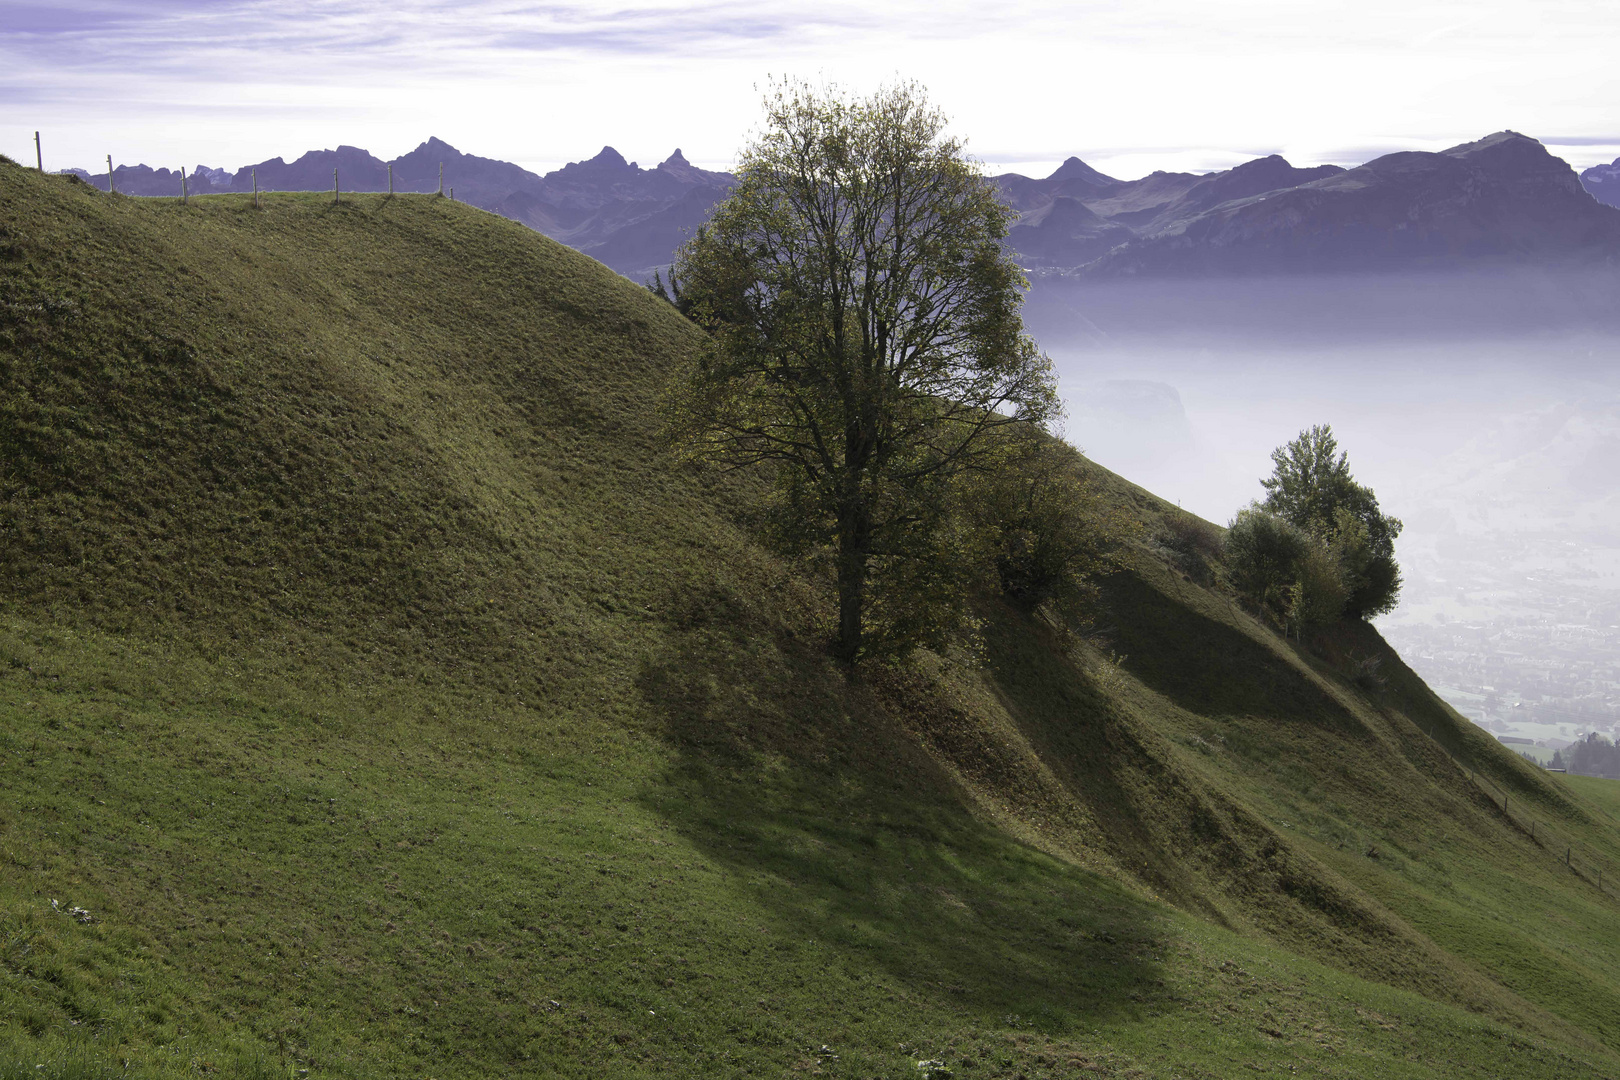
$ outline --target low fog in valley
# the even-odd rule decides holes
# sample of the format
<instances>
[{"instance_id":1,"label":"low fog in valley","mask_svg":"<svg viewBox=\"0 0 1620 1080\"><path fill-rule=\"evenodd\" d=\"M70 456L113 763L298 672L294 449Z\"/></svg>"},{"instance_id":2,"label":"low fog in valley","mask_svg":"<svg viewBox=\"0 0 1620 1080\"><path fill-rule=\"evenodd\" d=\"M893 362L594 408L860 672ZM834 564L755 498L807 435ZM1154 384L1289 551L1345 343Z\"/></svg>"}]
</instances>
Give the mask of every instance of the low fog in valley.
<instances>
[{"instance_id":1,"label":"low fog in valley","mask_svg":"<svg viewBox=\"0 0 1620 1080\"><path fill-rule=\"evenodd\" d=\"M1416 670L1463 713L1541 759L1589 730L1620 736L1620 467L1620 273L1516 271L1223 281L1096 282L1055 275L1036 279L1027 312L1031 329L1055 361L1068 408L1066 436L1096 461L1220 524L1261 493L1271 450L1313 423L1331 423L1355 473L1406 526L1396 548L1407 582L1399 609L1379 620L1380 629Z\"/></svg>"}]
</instances>

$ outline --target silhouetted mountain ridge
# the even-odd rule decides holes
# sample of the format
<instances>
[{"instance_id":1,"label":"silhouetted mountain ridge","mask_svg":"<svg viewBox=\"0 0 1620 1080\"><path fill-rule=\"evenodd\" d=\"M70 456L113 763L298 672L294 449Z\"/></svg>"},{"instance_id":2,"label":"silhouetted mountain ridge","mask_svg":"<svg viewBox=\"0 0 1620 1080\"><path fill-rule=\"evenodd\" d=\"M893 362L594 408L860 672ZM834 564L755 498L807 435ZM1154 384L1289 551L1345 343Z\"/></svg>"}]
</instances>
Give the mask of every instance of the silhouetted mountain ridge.
<instances>
[{"instance_id":1,"label":"silhouetted mountain ridge","mask_svg":"<svg viewBox=\"0 0 1620 1080\"><path fill-rule=\"evenodd\" d=\"M1584 171L1579 177L1585 190L1598 200L1610 206L1620 207L1620 157L1610 164L1594 166Z\"/></svg>"},{"instance_id":2,"label":"silhouetted mountain ridge","mask_svg":"<svg viewBox=\"0 0 1620 1080\"><path fill-rule=\"evenodd\" d=\"M1042 188L1055 193L1064 181L997 177L1003 191L1016 193L1023 215L1008 240L1030 266L1080 271L1089 276L1183 276L1386 269L1524 262L1613 261L1620 257L1620 213L1593 200L1569 165L1526 136L1506 131L1438 153L1401 151L1348 170L1333 166L1299 170L1275 154L1206 177L1158 172L1135 182L1097 186L1098 197L1082 200L1097 220L1078 230L1073 214L1053 215L1039 203ZM1130 232L1105 248L1108 225L1122 226Z\"/></svg>"},{"instance_id":3,"label":"silhouetted mountain ridge","mask_svg":"<svg viewBox=\"0 0 1620 1080\"><path fill-rule=\"evenodd\" d=\"M1620 163L1590 169L1582 177L1533 138L1507 130L1439 153L1400 151L1347 170L1333 164L1301 169L1274 154L1210 174L1156 172L1131 182L1108 176L1073 156L1044 179L1007 174L991 178L1004 201L1020 214L1006 242L1029 268L1097 276L1204 276L1409 269L1507 263L1542 264L1620 261L1620 210L1605 204L1620 201ZM261 190L330 190L335 168L343 191L386 191L390 164L396 192L436 191L442 183L457 199L521 222L639 280L671 262L674 250L707 216L733 183L731 174L695 168L678 149L655 168L642 168L610 146L542 176L512 163L464 153L435 136L390 163L352 145L308 152L290 164L278 157L230 173L197 167L191 192L250 191L255 173ZM139 166L116 169L118 190L137 195L178 195L179 173Z\"/></svg>"},{"instance_id":4,"label":"silhouetted mountain ridge","mask_svg":"<svg viewBox=\"0 0 1620 1080\"><path fill-rule=\"evenodd\" d=\"M587 253L629 277L648 277L654 268L667 264L675 247L725 193L733 179L728 174L700 169L690 164L678 148L655 168L643 169L609 145L587 160L570 163L543 176L510 162L464 153L436 136L389 162L353 145L309 152L290 163L278 156L234 171L198 166L190 172L189 193L196 195L252 191L256 183L262 191L327 191L333 188L335 170L340 191L377 192L389 190L389 167L395 192L435 192L442 186L458 200L514 219ZM180 172L140 165L115 167L116 190L128 195L171 196L181 194ZM107 187L107 175L70 170L98 187Z\"/></svg>"}]
</instances>

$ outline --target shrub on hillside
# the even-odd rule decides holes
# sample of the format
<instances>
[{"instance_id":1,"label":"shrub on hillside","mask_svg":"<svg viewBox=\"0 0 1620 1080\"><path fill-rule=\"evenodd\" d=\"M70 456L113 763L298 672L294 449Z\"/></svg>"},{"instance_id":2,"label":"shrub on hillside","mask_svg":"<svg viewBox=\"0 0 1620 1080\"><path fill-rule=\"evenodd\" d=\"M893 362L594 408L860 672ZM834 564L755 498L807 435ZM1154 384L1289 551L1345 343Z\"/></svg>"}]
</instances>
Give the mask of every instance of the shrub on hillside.
<instances>
[{"instance_id":1,"label":"shrub on hillside","mask_svg":"<svg viewBox=\"0 0 1620 1080\"><path fill-rule=\"evenodd\" d=\"M1306 534L1304 546L1294 563L1294 581L1288 588L1287 618L1294 627L1325 625L1337 620L1344 611L1350 591L1333 550L1319 539Z\"/></svg>"},{"instance_id":2,"label":"shrub on hillside","mask_svg":"<svg viewBox=\"0 0 1620 1080\"><path fill-rule=\"evenodd\" d=\"M1096 578L1111 564L1111 554L1130 527L1117 511L1110 511L1098 490L1081 469L1080 456L1066 445L1041 436L1008 440L1007 451L996 468L973 474L959 485L957 495L963 516L975 533L981 563L993 571L995 584L1006 598L1026 610L1046 609L1062 625L1082 619L1097 593Z\"/></svg>"},{"instance_id":3,"label":"shrub on hillside","mask_svg":"<svg viewBox=\"0 0 1620 1080\"><path fill-rule=\"evenodd\" d=\"M1263 606L1281 614L1287 612L1293 600L1292 589L1297 581L1296 566L1312 544L1312 538L1301 529L1282 517L1253 505L1238 513L1229 526L1224 547L1227 565L1233 584Z\"/></svg>"},{"instance_id":4,"label":"shrub on hillside","mask_svg":"<svg viewBox=\"0 0 1620 1080\"><path fill-rule=\"evenodd\" d=\"M1393 610L1398 600L1402 580L1394 556L1394 541L1402 530L1401 520L1383 514L1372 490L1354 481L1329 425L1316 425L1273 452L1274 474L1261 482L1268 493L1261 508L1284 519L1327 545L1334 553L1345 590L1343 613L1362 620Z\"/></svg>"},{"instance_id":5,"label":"shrub on hillside","mask_svg":"<svg viewBox=\"0 0 1620 1080\"><path fill-rule=\"evenodd\" d=\"M1329 623L1345 615L1365 620L1395 607L1402 582L1392 546L1402 527L1400 520L1383 515L1371 490L1355 482L1328 425L1317 425L1273 452L1274 474L1261 481L1267 492L1265 500L1239 513L1225 542L1232 583L1292 628Z\"/></svg>"},{"instance_id":6,"label":"shrub on hillside","mask_svg":"<svg viewBox=\"0 0 1620 1080\"><path fill-rule=\"evenodd\" d=\"M1382 673L1383 659L1377 656L1368 656L1356 657L1353 652L1349 659L1349 673L1355 684L1370 692L1380 692L1387 688L1388 678Z\"/></svg>"},{"instance_id":7,"label":"shrub on hillside","mask_svg":"<svg viewBox=\"0 0 1620 1080\"><path fill-rule=\"evenodd\" d=\"M668 303L684 316L691 316L693 305L691 299L684 291L672 266L668 273L667 286L662 271L656 269L652 281L646 282L646 288L656 296Z\"/></svg>"},{"instance_id":8,"label":"shrub on hillside","mask_svg":"<svg viewBox=\"0 0 1620 1080\"><path fill-rule=\"evenodd\" d=\"M1178 509L1167 514L1153 538L1159 546L1168 552L1176 565L1192 579L1206 584L1213 579L1213 568L1223 557L1224 541L1220 531L1217 527L1193 514Z\"/></svg>"}]
</instances>

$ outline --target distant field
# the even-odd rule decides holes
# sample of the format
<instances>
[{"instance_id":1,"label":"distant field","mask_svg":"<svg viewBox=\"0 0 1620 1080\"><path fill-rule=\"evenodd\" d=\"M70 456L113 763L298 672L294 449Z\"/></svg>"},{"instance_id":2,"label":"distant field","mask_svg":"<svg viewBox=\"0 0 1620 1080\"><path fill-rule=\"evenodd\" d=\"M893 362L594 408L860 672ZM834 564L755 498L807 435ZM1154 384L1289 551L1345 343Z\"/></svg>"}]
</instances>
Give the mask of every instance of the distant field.
<instances>
[{"instance_id":1,"label":"distant field","mask_svg":"<svg viewBox=\"0 0 1620 1080\"><path fill-rule=\"evenodd\" d=\"M1550 763L1555 751L1549 748L1533 746L1504 744L1508 750L1530 756L1544 766Z\"/></svg>"},{"instance_id":2,"label":"distant field","mask_svg":"<svg viewBox=\"0 0 1620 1080\"><path fill-rule=\"evenodd\" d=\"M1599 808L1611 818L1616 827L1620 827L1620 780L1600 777L1593 777L1570 774L1561 774L1558 779L1569 788L1578 793L1590 804Z\"/></svg>"}]
</instances>

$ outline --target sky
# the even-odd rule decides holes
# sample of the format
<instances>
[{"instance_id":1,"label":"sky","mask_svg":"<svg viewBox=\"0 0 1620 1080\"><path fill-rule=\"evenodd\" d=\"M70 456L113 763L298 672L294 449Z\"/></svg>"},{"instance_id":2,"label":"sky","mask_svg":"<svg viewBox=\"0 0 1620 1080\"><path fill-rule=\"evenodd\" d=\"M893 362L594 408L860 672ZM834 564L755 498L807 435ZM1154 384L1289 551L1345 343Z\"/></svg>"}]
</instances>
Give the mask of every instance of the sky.
<instances>
[{"instance_id":1,"label":"sky","mask_svg":"<svg viewBox=\"0 0 1620 1080\"><path fill-rule=\"evenodd\" d=\"M522 0L0 0L0 153L32 164L34 130L42 132L46 168L96 167L111 153L116 163L229 167L348 143L390 159L435 135L463 150L544 171L611 145L646 167L680 147L695 165L726 167L757 121L768 80L787 76L839 83L859 93L901 77L920 81L989 170L1044 175L1071 154L1123 179L1162 169L1209 170L1275 152L1298 164L1354 164L1396 149L1442 149L1507 127L1541 139L1579 169L1620 155L1620 15L1594 0L1423 2L1379 0L1080 0L996 3L642 0L631 5L526 3Z\"/></svg>"}]
</instances>

